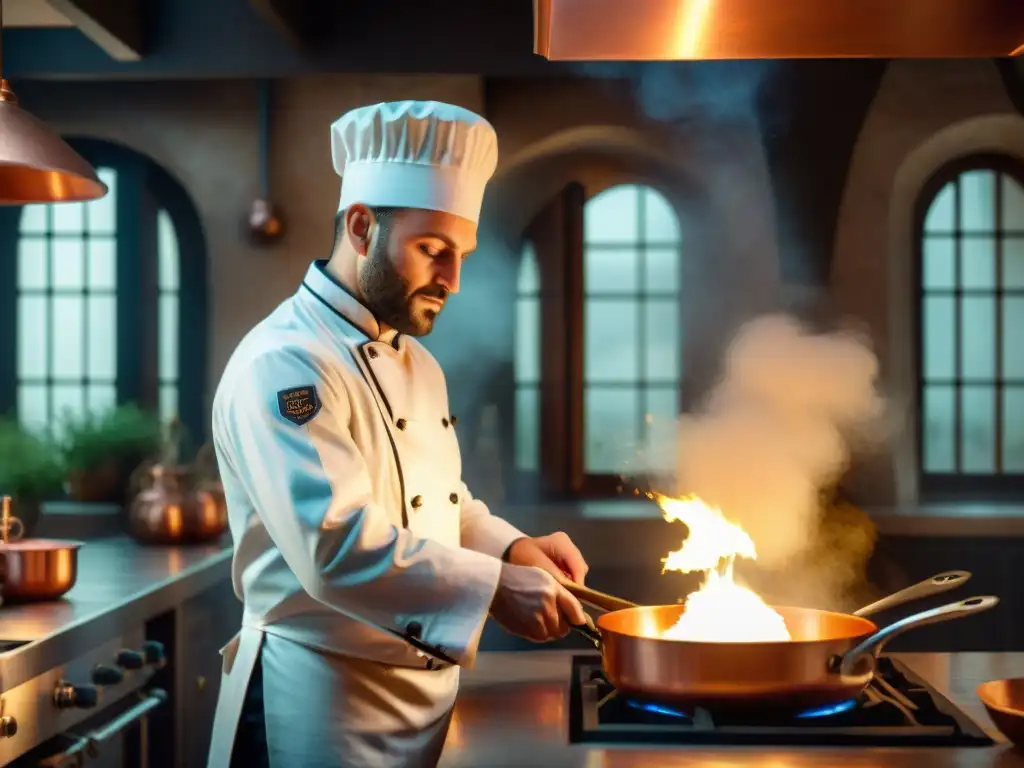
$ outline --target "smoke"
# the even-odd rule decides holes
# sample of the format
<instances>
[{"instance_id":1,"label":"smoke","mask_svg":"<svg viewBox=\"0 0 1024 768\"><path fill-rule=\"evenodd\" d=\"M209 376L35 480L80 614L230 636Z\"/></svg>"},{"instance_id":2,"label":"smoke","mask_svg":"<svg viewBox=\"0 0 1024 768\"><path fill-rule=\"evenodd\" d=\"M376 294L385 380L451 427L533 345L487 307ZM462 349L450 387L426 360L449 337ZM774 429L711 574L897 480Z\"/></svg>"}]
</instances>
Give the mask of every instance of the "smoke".
<instances>
[{"instance_id":1,"label":"smoke","mask_svg":"<svg viewBox=\"0 0 1024 768\"><path fill-rule=\"evenodd\" d=\"M729 264L729 282L735 290L732 304L749 312L768 303L758 297L763 288L764 241L758 223L764 212L756 208L761 183L759 157L736 143L758 126L762 136L767 132L766 119L778 124L782 115L767 117L760 96L773 82L783 64L775 61L701 61L693 62L594 62L571 65L575 73L590 81L581 87L592 90L595 80L607 88L608 102L582 108L579 125L624 123L678 142L678 153L700 154L707 200L715 200L715 210L743 210L744 228L725 227L721 252L701 250L693 230L686 232L694 245L683 268L688 284L710 286L697 294L712 295L723 264ZM492 503L499 504L503 495L501 462L513 460L507 452L502 458L499 444L512 444L515 426L510 415L496 413L494 405L501 397L494 394L514 377L513 346L501 341L540 332L538 328L515 328L509 315L494 310L513 296L519 260L497 234L502 224L498 217L481 228L480 255L474 257L463 272L463 289L442 314L434 333L424 340L446 371L450 401L463 415L464 470L473 487ZM705 309L699 295L690 301L690 312L714 317L731 323L733 315L724 316L720 300ZM531 168L531 178L540 189L552 163ZM670 130L652 130L639 115ZM627 88L633 104L627 106L620 97ZM541 349L540 336L525 341ZM732 267L749 259L750 269ZM521 413L517 418L525 420L538 415ZM499 142L503 142L503 127L498 123Z\"/></svg>"},{"instance_id":2,"label":"smoke","mask_svg":"<svg viewBox=\"0 0 1024 768\"><path fill-rule=\"evenodd\" d=\"M612 62L583 63L576 65L576 71L585 76L605 79L609 82L631 81L635 101L642 113L652 120L680 126L695 120L701 123L733 123L758 118L758 98L762 91L781 70L781 62L766 60L742 61L697 61L628 63Z\"/></svg>"},{"instance_id":3,"label":"smoke","mask_svg":"<svg viewBox=\"0 0 1024 768\"><path fill-rule=\"evenodd\" d=\"M723 375L699 409L680 418L676 494L694 494L743 527L755 541L758 565L747 581L774 602L835 607L848 602L850 590L857 587L874 543L874 530L868 517L851 506L833 505L832 494L849 465L852 453L876 447L887 433L886 403L878 387L879 362L865 339L855 331L814 332L793 317L767 314L742 326L727 350Z\"/></svg>"}]
</instances>

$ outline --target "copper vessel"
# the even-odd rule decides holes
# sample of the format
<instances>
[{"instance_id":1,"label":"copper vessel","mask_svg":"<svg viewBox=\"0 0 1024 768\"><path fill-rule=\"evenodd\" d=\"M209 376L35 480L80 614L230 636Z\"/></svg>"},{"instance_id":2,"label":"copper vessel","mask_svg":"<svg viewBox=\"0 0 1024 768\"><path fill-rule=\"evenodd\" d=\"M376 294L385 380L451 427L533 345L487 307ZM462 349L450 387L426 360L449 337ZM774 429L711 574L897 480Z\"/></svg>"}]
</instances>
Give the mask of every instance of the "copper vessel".
<instances>
[{"instance_id":1,"label":"copper vessel","mask_svg":"<svg viewBox=\"0 0 1024 768\"><path fill-rule=\"evenodd\" d=\"M227 530L227 517L223 491L218 481L198 480L195 468L186 466L165 466L158 463L141 466L135 477L140 488L129 509L129 531L134 538L147 544L200 544L218 539Z\"/></svg>"},{"instance_id":2,"label":"copper vessel","mask_svg":"<svg viewBox=\"0 0 1024 768\"><path fill-rule=\"evenodd\" d=\"M772 607L783 617L793 640L782 642L696 642L662 638L662 634L679 620L686 607L682 604L615 609L599 617L595 627L575 627L600 649L606 677L619 692L654 702L665 702L679 709L800 711L836 704L856 698L872 680L876 657L886 642L912 628L986 611L999 603L998 597L975 597L916 614L883 628L861 615L792 607ZM945 579L941 575L858 611L872 612L962 584L965 577ZM582 601L593 605L601 603L601 594L567 582L566 587ZM610 606L625 603L618 598Z\"/></svg>"},{"instance_id":3,"label":"copper vessel","mask_svg":"<svg viewBox=\"0 0 1024 768\"><path fill-rule=\"evenodd\" d=\"M994 680L982 683L976 691L991 719L1000 732L1016 745L1024 747L1024 678L1011 678L1013 679Z\"/></svg>"},{"instance_id":4,"label":"copper vessel","mask_svg":"<svg viewBox=\"0 0 1024 768\"><path fill-rule=\"evenodd\" d=\"M46 601L59 599L73 587L77 579L78 551L83 543L74 541L35 539L20 540L25 529L20 520L10 514L11 500L8 495L2 498L2 516L0 520L0 578L3 600L10 603Z\"/></svg>"},{"instance_id":5,"label":"copper vessel","mask_svg":"<svg viewBox=\"0 0 1024 768\"><path fill-rule=\"evenodd\" d=\"M1020 55L1024 50L1024 5L1018 0L780 0L629 0L534 0L534 52L552 61L620 61L859 58L987 58Z\"/></svg>"}]
</instances>

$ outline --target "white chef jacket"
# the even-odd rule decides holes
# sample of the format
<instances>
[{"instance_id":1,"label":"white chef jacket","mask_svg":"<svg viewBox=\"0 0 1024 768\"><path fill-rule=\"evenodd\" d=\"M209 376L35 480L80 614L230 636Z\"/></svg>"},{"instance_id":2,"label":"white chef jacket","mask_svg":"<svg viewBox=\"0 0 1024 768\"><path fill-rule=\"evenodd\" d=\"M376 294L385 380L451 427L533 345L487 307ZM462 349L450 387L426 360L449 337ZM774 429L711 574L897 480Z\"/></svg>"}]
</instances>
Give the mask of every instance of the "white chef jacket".
<instances>
[{"instance_id":1,"label":"white chef jacket","mask_svg":"<svg viewBox=\"0 0 1024 768\"><path fill-rule=\"evenodd\" d=\"M522 533L472 497L461 478L461 459L442 369L417 340L391 331L382 334L373 315L324 271L325 262L314 262L299 289L244 338L228 362L213 401L213 432L234 545L232 579L244 606L243 629L224 651L225 665L208 768L227 768L245 691L265 634L274 635L276 657L282 647L335 659L333 679L320 679L321 688L352 692L342 714L306 709L303 703L318 699L310 690L292 690L296 729L309 718L339 718L328 731L408 732L438 722L454 702L459 666L471 666L499 576L501 555ZM294 668L309 667L309 659L295 660ZM369 687L374 696L356 695Z\"/></svg>"}]
</instances>

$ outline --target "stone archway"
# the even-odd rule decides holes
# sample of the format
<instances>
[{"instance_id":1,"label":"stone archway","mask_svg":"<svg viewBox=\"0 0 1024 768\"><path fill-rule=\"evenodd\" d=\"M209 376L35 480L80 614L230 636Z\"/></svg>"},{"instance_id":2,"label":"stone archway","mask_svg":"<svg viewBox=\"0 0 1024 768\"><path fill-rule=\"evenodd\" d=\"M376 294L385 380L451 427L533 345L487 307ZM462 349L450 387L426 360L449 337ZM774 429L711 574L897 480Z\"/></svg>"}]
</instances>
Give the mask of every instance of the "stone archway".
<instances>
[{"instance_id":1,"label":"stone archway","mask_svg":"<svg viewBox=\"0 0 1024 768\"><path fill-rule=\"evenodd\" d=\"M518 152L502 165L491 184L484 216L486 236L503 264L499 274L513 286L522 230L547 201L570 181L580 182L590 195L620 183L638 183L654 187L664 194L676 210L684 235L684 251L701 255L684 263L684 284L693 287L692 293L684 291L684 323L688 330L686 346L687 389L698 393L715 377L722 347L739 323L758 312L776 308L781 300L780 274L773 200L763 147L755 127L722 128L712 138L696 132L670 137L619 126L581 126L554 133Z\"/></svg>"},{"instance_id":2,"label":"stone archway","mask_svg":"<svg viewBox=\"0 0 1024 768\"><path fill-rule=\"evenodd\" d=\"M723 346L741 319L775 304L780 290L773 201L763 149L755 130L720 131L712 138L695 135L665 138L663 134L616 126L577 126L550 134L503 161L489 188L481 223L480 246L463 273L462 292L427 343L446 369L453 402L464 403L466 428L477 422L484 399L512 382L515 294L522 232L539 210L569 182L579 182L591 194L621 183L647 184L660 190L676 209L684 235L684 250L700 256L685 262L683 303L685 391L697 395L715 378ZM498 406L500 432L509 433L513 427L507 417L513 392L505 392ZM466 432L467 474L474 475L472 450L476 436ZM504 461L512 461L512 454L504 450Z\"/></svg>"},{"instance_id":3,"label":"stone archway","mask_svg":"<svg viewBox=\"0 0 1024 768\"><path fill-rule=\"evenodd\" d=\"M1024 157L1024 118L1015 111L992 61L957 62L896 62L890 66L855 148L839 215L830 291L839 310L859 318L868 327L882 365L885 386L893 404L894 420L888 450L859 464L850 488L869 505L910 507L918 503L917 386L914 314L916 307L914 277L914 206L927 180L949 162L974 153L995 153Z\"/></svg>"},{"instance_id":4,"label":"stone archway","mask_svg":"<svg viewBox=\"0 0 1024 768\"><path fill-rule=\"evenodd\" d=\"M662 146L636 130L615 126L582 126L561 131L546 137L524 149L502 164L491 183L484 217L497 234L516 239L529 222L548 200L567 184L574 181L595 192L626 179L646 183L663 189L677 208L696 186L690 169Z\"/></svg>"},{"instance_id":5,"label":"stone archway","mask_svg":"<svg viewBox=\"0 0 1024 768\"><path fill-rule=\"evenodd\" d=\"M692 205L696 187L673 157L651 145L650 138L635 130L594 125L557 132L533 144L503 163L489 186L479 232L479 245L463 272L460 296L449 306L426 342L446 371L451 400L462 409L465 474L488 500L500 499L500 469L493 464L493 431L499 432L501 464L511 464L514 454L513 424L516 290L523 232L543 206L571 182L579 182L592 193L619 183L641 183L655 186L666 193L679 213ZM489 425L487 430L479 429L484 421Z\"/></svg>"}]
</instances>

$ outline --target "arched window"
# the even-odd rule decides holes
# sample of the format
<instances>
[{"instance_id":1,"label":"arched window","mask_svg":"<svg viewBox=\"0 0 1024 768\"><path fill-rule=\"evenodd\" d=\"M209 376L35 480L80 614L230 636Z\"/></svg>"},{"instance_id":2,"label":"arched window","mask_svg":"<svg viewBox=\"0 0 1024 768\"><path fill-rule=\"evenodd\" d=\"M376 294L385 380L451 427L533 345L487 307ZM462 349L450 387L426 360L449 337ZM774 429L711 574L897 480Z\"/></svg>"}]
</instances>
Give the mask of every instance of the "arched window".
<instances>
[{"instance_id":1,"label":"arched window","mask_svg":"<svg viewBox=\"0 0 1024 768\"><path fill-rule=\"evenodd\" d=\"M539 467L539 446L541 335L540 278L536 253L532 243L527 239L522 249L517 282L515 340L515 408L516 416L515 459L516 469L523 472L537 472Z\"/></svg>"},{"instance_id":2,"label":"arched window","mask_svg":"<svg viewBox=\"0 0 1024 768\"><path fill-rule=\"evenodd\" d=\"M678 414L681 350L679 282L680 230L677 216L667 200L653 188L631 185L612 187L589 200L584 207L584 458L586 475L617 475L649 470L671 471L674 459L672 440L664 440L667 427L670 434Z\"/></svg>"},{"instance_id":3,"label":"arched window","mask_svg":"<svg viewBox=\"0 0 1024 768\"><path fill-rule=\"evenodd\" d=\"M557 494L605 496L628 492L620 478L671 472L675 458L675 425L679 410L681 371L680 277L681 235L677 214L660 192L642 185L616 185L586 200L581 185L569 185L533 221L520 257L516 298L515 382L516 443L515 462L518 472L535 473L544 481L542 487Z\"/></svg>"},{"instance_id":4,"label":"arched window","mask_svg":"<svg viewBox=\"0 0 1024 768\"><path fill-rule=\"evenodd\" d=\"M920 379L920 466L924 496L1024 491L1024 350L1019 334L1024 325L1024 188L1019 171L1002 156L963 159L941 171L924 190L918 210L920 253L919 371Z\"/></svg>"},{"instance_id":5,"label":"arched window","mask_svg":"<svg viewBox=\"0 0 1024 768\"><path fill-rule=\"evenodd\" d=\"M86 204L28 205L21 212L17 245L17 414L22 424L40 431L54 429L67 411L77 416L90 410L102 411L116 403L117 356L116 313L117 289L117 172L112 168L100 168L98 174L111 190L105 198Z\"/></svg>"},{"instance_id":6,"label":"arched window","mask_svg":"<svg viewBox=\"0 0 1024 768\"><path fill-rule=\"evenodd\" d=\"M179 379L179 319L180 313L179 274L180 252L176 229L171 216L166 209L160 209L157 215L158 295L158 350L159 412L164 423L180 411Z\"/></svg>"},{"instance_id":7,"label":"arched window","mask_svg":"<svg viewBox=\"0 0 1024 768\"><path fill-rule=\"evenodd\" d=\"M74 140L70 143L96 167L111 191L105 198L87 203L33 205L3 210L0 238L0 289L11 302L3 310L10 343L0 346L6 364L0 371L0 407L34 429L58 430L65 414L80 415L130 401L158 411L164 420L179 414L195 440L205 439L206 339L205 249L198 215L183 188L154 162L126 148L95 140Z\"/></svg>"}]
</instances>

